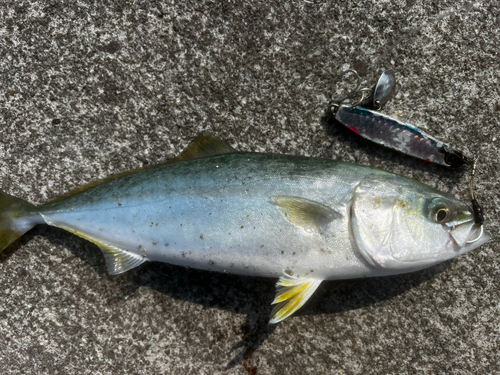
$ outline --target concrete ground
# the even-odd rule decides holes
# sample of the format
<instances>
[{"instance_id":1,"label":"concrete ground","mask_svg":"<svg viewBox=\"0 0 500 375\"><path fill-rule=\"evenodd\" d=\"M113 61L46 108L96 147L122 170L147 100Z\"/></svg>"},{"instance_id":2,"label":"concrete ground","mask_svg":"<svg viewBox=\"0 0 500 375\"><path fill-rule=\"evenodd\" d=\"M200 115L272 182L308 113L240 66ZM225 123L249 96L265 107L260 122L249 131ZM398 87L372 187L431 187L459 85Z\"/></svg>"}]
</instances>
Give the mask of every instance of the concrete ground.
<instances>
[{"instance_id":1,"label":"concrete ground","mask_svg":"<svg viewBox=\"0 0 500 375\"><path fill-rule=\"evenodd\" d=\"M500 291L499 230L500 184L498 166L500 158L500 3L496 1L274 1L173 1L5 0L0 3L0 189L39 205L79 186L115 173L160 162L176 156L199 132L208 131L240 150L312 156L348 161L391 170L468 200L469 170L455 171L425 163L373 145L343 130L322 115L327 90L341 91L336 83L341 72L352 67L371 85L387 67L397 72L398 93L383 111L409 122L471 154L482 155L476 177L476 191L487 218L491 241L473 252L428 270L395 277L325 283L298 314L276 326L267 326L276 281L184 269L164 264L147 264L119 276L108 276L101 251L94 245L64 231L46 226L35 227L1 257L0 272L0 370L2 374L487 374L500 373Z\"/></svg>"}]
</instances>

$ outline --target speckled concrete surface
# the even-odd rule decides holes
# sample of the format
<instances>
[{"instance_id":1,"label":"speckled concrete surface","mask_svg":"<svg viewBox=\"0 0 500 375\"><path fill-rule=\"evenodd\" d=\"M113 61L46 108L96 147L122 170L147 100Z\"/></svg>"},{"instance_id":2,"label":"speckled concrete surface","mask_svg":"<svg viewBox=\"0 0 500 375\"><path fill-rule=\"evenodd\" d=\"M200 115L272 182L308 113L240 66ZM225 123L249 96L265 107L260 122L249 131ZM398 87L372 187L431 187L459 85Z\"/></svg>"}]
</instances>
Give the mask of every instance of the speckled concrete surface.
<instances>
[{"instance_id":1,"label":"speckled concrete surface","mask_svg":"<svg viewBox=\"0 0 500 375\"><path fill-rule=\"evenodd\" d=\"M201 131L211 132L240 150L308 155L355 162L398 172L467 199L468 175L421 163L371 144L341 130L321 116L325 93L335 83L333 77L352 67L372 83L385 67L396 71L399 91L384 111L411 122L462 149L482 155L477 177L477 194L484 207L492 240L481 248L449 263L410 275L378 279L324 283L302 311L278 326L267 326L276 281L208 273L159 264L147 264L120 276L108 277L99 248L59 229L41 226L29 232L3 256L0 268L0 373L4 374L289 374L483 374L500 372L499 232L500 86L500 5L498 1L467 2L447 1L225 1L129 1L3 0L0 5L0 189L39 205L79 185L125 170L163 161L176 155Z\"/></svg>"}]
</instances>

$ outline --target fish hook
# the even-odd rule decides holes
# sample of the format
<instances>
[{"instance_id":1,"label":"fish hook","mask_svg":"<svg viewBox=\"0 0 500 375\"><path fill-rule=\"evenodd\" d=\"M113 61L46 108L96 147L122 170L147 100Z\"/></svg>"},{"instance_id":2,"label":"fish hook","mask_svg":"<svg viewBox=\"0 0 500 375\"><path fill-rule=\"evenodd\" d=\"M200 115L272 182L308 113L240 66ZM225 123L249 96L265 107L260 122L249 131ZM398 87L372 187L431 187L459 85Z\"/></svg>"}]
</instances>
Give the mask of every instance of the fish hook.
<instances>
[{"instance_id":1,"label":"fish hook","mask_svg":"<svg viewBox=\"0 0 500 375\"><path fill-rule=\"evenodd\" d=\"M480 233L475 239L465 242L469 244L476 242L482 237L484 230L483 225L484 221L484 217L482 209L475 197L473 189L473 183L475 172L476 163L479 158L479 155L474 161L472 165L471 179L470 182L470 192L471 200L474 216L474 220L475 224L480 225Z\"/></svg>"},{"instance_id":2,"label":"fish hook","mask_svg":"<svg viewBox=\"0 0 500 375\"><path fill-rule=\"evenodd\" d=\"M390 70L386 70L382 73L377 82L372 88L364 88L360 89L361 83L361 79L358 73L354 70L350 69L342 73L341 76L351 73L356 75L357 80L357 84L355 89L342 98L329 100L328 109L332 111L335 114L341 104L346 100L351 98L358 93L362 94L361 98L357 101L351 104L351 107L359 106L379 110L391 99L395 91L396 82L394 73Z\"/></svg>"},{"instance_id":3,"label":"fish hook","mask_svg":"<svg viewBox=\"0 0 500 375\"><path fill-rule=\"evenodd\" d=\"M346 95L340 98L336 99L335 98L330 100L327 104L327 109L331 111L335 114L340 105L346 100L352 97L358 93L359 91L363 92L364 88L360 90L361 83L361 79L359 75L355 70L351 69L348 70L343 72L340 76L341 77L347 74L351 73L355 75L357 80L357 83L355 89L350 92ZM364 92L363 95L364 97Z\"/></svg>"}]
</instances>

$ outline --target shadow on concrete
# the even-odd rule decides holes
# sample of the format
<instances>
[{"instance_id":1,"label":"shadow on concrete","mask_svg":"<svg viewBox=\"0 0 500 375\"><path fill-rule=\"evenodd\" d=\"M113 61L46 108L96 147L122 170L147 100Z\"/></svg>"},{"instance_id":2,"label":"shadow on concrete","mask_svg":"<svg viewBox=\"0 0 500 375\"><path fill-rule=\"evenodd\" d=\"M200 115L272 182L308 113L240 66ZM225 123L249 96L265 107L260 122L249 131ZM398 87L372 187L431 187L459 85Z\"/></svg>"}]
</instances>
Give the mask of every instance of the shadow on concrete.
<instances>
[{"instance_id":1,"label":"shadow on concrete","mask_svg":"<svg viewBox=\"0 0 500 375\"><path fill-rule=\"evenodd\" d=\"M199 304L207 307L222 309L247 316L243 325L232 330L235 335L242 335L242 340L230 350L235 356L226 366L226 370L245 363L252 355L274 332L276 325L269 325L268 322L272 308L270 304L274 297L276 280L272 279L232 275L191 269L160 263L148 263L119 276L108 276L104 259L98 247L61 229L40 225L29 232L13 246L8 251L7 257L12 255L17 249L25 245L36 236L42 235L55 245L62 246L71 251L73 255L90 264L99 275L108 280L112 289L108 302L112 304L129 296L141 287L147 287L173 298ZM362 279L341 281L325 281L304 307L294 315L298 316L317 314L335 314L372 305L399 295L442 272L451 262L446 262L428 269L409 274L379 278Z\"/></svg>"}]
</instances>

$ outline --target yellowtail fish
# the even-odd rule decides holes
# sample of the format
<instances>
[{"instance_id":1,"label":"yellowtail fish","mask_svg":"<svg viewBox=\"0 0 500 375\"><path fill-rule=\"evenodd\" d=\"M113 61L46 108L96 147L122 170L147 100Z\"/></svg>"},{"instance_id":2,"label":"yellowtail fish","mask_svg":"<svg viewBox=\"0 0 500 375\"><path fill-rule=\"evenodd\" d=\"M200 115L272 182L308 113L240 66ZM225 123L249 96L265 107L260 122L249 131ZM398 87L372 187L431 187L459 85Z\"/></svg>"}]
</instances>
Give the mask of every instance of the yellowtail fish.
<instances>
[{"instance_id":1,"label":"yellowtail fish","mask_svg":"<svg viewBox=\"0 0 500 375\"><path fill-rule=\"evenodd\" d=\"M38 207L0 191L0 251L37 224L46 224L65 229L98 245L104 254L110 274L119 274L148 261L157 261L200 269L244 275L278 278L275 305L270 323L277 323L298 310L316 290L323 280L357 278L390 275L419 270L463 254L485 243L490 238L483 227L475 222L472 208L447 194L413 180L382 170L336 161L303 157L238 152L211 135L201 135L176 158L165 163L124 173L87 185Z\"/></svg>"}]
</instances>

